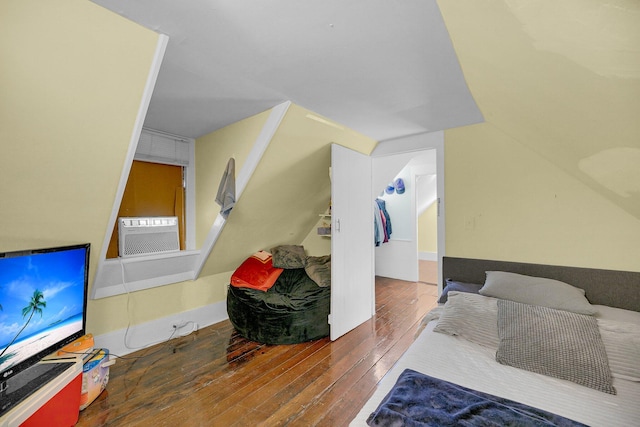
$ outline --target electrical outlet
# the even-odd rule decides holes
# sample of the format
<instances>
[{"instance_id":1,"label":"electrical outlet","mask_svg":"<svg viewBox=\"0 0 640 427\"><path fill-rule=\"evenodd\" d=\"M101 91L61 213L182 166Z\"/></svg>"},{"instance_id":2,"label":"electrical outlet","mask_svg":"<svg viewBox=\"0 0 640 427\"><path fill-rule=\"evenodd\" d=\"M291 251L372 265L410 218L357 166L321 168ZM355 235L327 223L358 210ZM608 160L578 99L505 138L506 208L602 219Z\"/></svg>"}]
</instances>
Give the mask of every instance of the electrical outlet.
<instances>
[{"instance_id":1,"label":"electrical outlet","mask_svg":"<svg viewBox=\"0 0 640 427\"><path fill-rule=\"evenodd\" d=\"M180 329L186 327L189 322L184 321L182 320L178 320L180 321L176 321L173 325L173 328L176 329Z\"/></svg>"}]
</instances>

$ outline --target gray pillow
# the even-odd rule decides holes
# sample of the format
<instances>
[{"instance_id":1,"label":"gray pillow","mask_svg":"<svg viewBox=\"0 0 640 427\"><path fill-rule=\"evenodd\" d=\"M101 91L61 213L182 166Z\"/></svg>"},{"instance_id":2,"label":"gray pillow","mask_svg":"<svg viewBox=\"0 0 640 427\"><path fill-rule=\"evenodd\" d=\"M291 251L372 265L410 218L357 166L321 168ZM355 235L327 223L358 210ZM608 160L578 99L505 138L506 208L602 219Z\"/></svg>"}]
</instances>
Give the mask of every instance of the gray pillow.
<instances>
[{"instance_id":1,"label":"gray pillow","mask_svg":"<svg viewBox=\"0 0 640 427\"><path fill-rule=\"evenodd\" d=\"M500 342L495 359L502 364L574 382L610 394L616 394L604 344L600 335L596 317L505 300L498 300L498 330Z\"/></svg>"},{"instance_id":2,"label":"gray pillow","mask_svg":"<svg viewBox=\"0 0 640 427\"><path fill-rule=\"evenodd\" d=\"M303 246L297 245L281 245L271 249L272 257L272 263L273 267L278 268L291 269L304 268L306 264L306 254Z\"/></svg>"},{"instance_id":3,"label":"gray pillow","mask_svg":"<svg viewBox=\"0 0 640 427\"><path fill-rule=\"evenodd\" d=\"M446 285L441 295L438 300L438 304L443 304L447 302L449 292L454 291L473 293L477 294L483 285L480 284L461 282L448 278L446 280Z\"/></svg>"},{"instance_id":4,"label":"gray pillow","mask_svg":"<svg viewBox=\"0 0 640 427\"><path fill-rule=\"evenodd\" d=\"M533 305L542 306L581 314L592 315L597 314L597 309L591 305L584 295L584 290L575 287L566 283L552 279L522 275L514 273L499 271L487 271L485 285L478 291L482 295Z\"/></svg>"},{"instance_id":5,"label":"gray pillow","mask_svg":"<svg viewBox=\"0 0 640 427\"><path fill-rule=\"evenodd\" d=\"M331 255L326 255L317 257L313 256L308 256L306 264L305 271L310 278L320 287L329 287L331 283Z\"/></svg>"},{"instance_id":6,"label":"gray pillow","mask_svg":"<svg viewBox=\"0 0 640 427\"><path fill-rule=\"evenodd\" d=\"M447 335L458 336L475 343L493 349L497 349L499 342L497 326L497 299L471 293L451 291L447 301L436 325L433 330Z\"/></svg>"}]
</instances>

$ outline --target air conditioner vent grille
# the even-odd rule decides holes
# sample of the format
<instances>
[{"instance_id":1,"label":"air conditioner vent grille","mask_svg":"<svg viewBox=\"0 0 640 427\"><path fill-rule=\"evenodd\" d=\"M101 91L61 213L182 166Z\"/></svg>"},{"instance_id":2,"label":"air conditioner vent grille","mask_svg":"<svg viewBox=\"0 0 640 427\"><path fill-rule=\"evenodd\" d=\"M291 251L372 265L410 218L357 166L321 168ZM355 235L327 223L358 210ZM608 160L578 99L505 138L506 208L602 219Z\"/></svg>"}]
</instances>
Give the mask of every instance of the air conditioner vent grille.
<instances>
[{"instance_id":1,"label":"air conditioner vent grille","mask_svg":"<svg viewBox=\"0 0 640 427\"><path fill-rule=\"evenodd\" d=\"M137 256L177 251L180 251L177 217L121 217L119 220L119 253L121 257Z\"/></svg>"}]
</instances>

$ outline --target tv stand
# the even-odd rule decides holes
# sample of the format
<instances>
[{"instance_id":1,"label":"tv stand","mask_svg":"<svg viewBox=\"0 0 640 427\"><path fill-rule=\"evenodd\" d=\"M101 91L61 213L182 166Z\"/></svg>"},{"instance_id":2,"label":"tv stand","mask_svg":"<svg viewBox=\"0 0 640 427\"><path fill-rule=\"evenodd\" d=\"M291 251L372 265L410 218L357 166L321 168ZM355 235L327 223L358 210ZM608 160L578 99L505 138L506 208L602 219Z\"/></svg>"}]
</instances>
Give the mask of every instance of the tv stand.
<instances>
[{"instance_id":1,"label":"tv stand","mask_svg":"<svg viewBox=\"0 0 640 427\"><path fill-rule=\"evenodd\" d=\"M83 361L80 357L58 360L42 361L23 372L8 380L4 386L6 390L2 392L2 405L12 405L0 416L0 427L6 427L36 425L50 425L71 426L76 423L79 413L79 405L82 382ZM39 377L43 371L45 377ZM27 384L35 381L36 385Z\"/></svg>"}]
</instances>

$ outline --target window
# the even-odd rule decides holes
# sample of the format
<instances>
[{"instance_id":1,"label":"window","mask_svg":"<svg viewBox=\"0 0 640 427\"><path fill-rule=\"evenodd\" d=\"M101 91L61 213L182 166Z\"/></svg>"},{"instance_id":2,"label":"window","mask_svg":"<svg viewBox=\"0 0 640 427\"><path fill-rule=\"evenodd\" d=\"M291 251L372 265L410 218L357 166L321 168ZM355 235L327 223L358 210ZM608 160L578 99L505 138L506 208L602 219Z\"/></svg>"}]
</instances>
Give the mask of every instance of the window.
<instances>
[{"instance_id":1,"label":"window","mask_svg":"<svg viewBox=\"0 0 640 427\"><path fill-rule=\"evenodd\" d=\"M127 182L119 208L118 217L151 216L177 216L179 221L180 250L194 249L195 243L195 191L194 140L149 129L142 129ZM107 259L118 258L118 231L117 222L114 226L106 256Z\"/></svg>"},{"instance_id":2,"label":"window","mask_svg":"<svg viewBox=\"0 0 640 427\"><path fill-rule=\"evenodd\" d=\"M113 215L176 216L176 205L182 209L181 232L181 250L177 253L122 257L118 257L117 225L110 231L113 235L108 237L110 245L103 248L106 256L99 261L91 297L95 299L192 279L194 275L194 266L200 252L195 250L195 140L146 129L143 129L136 147L126 184L122 184L122 199L114 207ZM137 192L137 187L152 196L156 193L166 193L157 207L151 208L142 202L135 212L128 209L132 191L136 203L140 198ZM157 176L165 174L174 176L169 181ZM155 209L166 209L170 204L171 214L167 215L167 211Z\"/></svg>"},{"instance_id":3,"label":"window","mask_svg":"<svg viewBox=\"0 0 640 427\"><path fill-rule=\"evenodd\" d=\"M159 216L176 216L178 220L179 237L181 250L185 250L185 189L184 170L183 166L155 163L146 161L134 160L129 175L117 217ZM119 254L118 235L118 222L114 227L106 257L111 258L117 258Z\"/></svg>"}]
</instances>

